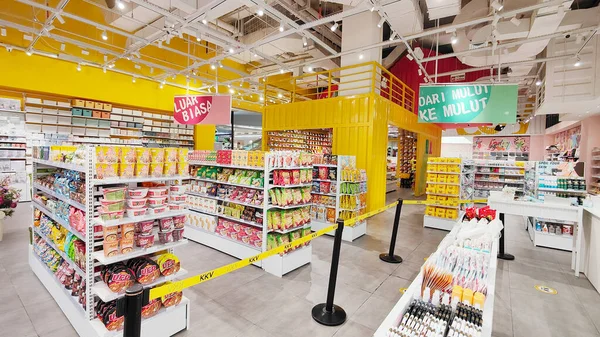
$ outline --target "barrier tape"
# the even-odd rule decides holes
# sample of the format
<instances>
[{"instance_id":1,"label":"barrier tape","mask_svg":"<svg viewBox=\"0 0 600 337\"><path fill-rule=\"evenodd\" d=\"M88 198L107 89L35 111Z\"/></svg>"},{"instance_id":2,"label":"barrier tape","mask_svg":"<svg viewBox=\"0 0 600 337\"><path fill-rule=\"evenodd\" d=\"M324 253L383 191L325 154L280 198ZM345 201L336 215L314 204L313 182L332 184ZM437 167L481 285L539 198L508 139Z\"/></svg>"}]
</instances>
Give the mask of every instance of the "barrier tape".
<instances>
[{"instance_id":1,"label":"barrier tape","mask_svg":"<svg viewBox=\"0 0 600 337\"><path fill-rule=\"evenodd\" d=\"M454 205L443 204L438 202L434 202L425 200L403 200L403 204L412 205L417 205L438 206L452 206ZM458 205L458 204L471 203L487 203L487 199L468 199L466 200L460 200L452 201L452 203Z\"/></svg>"},{"instance_id":2,"label":"barrier tape","mask_svg":"<svg viewBox=\"0 0 600 337\"><path fill-rule=\"evenodd\" d=\"M280 246L265 252L235 262L185 279L178 281L174 281L168 284L150 289L149 296L149 301L174 292L179 292L186 288L194 286L229 273L247 266L253 263L267 258L277 254L282 253L290 249L298 247L314 239L338 228L337 223L317 231L309 235L295 240L285 245ZM344 226L353 226L358 222L396 206L399 202L394 202L377 210L369 212L351 219L344 220Z\"/></svg>"}]
</instances>

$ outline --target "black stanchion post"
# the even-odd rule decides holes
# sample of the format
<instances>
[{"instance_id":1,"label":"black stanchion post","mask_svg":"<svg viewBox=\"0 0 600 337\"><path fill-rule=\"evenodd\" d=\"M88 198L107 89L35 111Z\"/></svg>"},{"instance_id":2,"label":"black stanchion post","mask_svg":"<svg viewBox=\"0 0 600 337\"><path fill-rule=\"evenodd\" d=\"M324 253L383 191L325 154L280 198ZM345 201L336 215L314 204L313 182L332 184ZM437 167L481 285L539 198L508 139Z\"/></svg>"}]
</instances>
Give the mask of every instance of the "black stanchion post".
<instances>
[{"instance_id":1,"label":"black stanchion post","mask_svg":"<svg viewBox=\"0 0 600 337\"><path fill-rule=\"evenodd\" d=\"M343 227L344 229L344 221L340 219L337 220L338 227L335 232L333 250L330 273L327 297L326 303L321 303L313 307L312 314L313 319L319 323L328 326L337 326L343 324L346 319L346 314L343 308L338 306L333 303L334 299L338 268L341 246Z\"/></svg>"},{"instance_id":2,"label":"black stanchion post","mask_svg":"<svg viewBox=\"0 0 600 337\"><path fill-rule=\"evenodd\" d=\"M379 256L380 259L385 262L398 264L403 261L401 257L394 254L395 247L397 234L398 232L400 216L403 203L403 199L399 197L395 214L392 235L390 242L389 253L381 253Z\"/></svg>"},{"instance_id":3,"label":"black stanchion post","mask_svg":"<svg viewBox=\"0 0 600 337\"><path fill-rule=\"evenodd\" d=\"M499 213L499 220L502 222L503 226L501 233L499 244L499 252L497 256L497 258L505 260L513 260L516 258L512 255L507 253L505 253L505 227L506 227L504 219L504 213Z\"/></svg>"},{"instance_id":4,"label":"black stanchion post","mask_svg":"<svg viewBox=\"0 0 600 337\"><path fill-rule=\"evenodd\" d=\"M117 316L122 313L124 316L124 324L123 337L141 337L141 332L142 308L145 302L148 303L148 292L144 290L141 284L136 283L126 290L125 296L119 300Z\"/></svg>"}]
</instances>

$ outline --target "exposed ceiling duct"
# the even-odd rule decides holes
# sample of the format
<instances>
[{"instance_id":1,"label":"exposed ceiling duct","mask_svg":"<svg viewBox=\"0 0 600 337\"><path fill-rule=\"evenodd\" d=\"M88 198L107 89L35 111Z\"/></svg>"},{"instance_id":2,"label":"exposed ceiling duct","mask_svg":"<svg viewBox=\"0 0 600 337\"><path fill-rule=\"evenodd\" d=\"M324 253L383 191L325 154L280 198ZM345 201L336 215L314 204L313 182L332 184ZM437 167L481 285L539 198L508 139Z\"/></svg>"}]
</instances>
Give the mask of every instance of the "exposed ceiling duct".
<instances>
[{"instance_id":1,"label":"exposed ceiling duct","mask_svg":"<svg viewBox=\"0 0 600 337\"><path fill-rule=\"evenodd\" d=\"M434 20L457 15L461 12L461 0L426 0L426 3L428 11L428 16L430 20Z\"/></svg>"}]
</instances>

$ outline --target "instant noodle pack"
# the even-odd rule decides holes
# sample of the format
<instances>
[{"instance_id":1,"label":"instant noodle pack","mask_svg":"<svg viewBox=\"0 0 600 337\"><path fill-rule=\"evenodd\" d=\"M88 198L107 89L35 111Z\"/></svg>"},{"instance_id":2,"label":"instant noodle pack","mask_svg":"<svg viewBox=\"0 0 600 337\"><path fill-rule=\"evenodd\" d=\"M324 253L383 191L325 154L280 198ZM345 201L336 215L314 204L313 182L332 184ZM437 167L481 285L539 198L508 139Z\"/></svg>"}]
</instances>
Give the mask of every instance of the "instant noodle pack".
<instances>
[{"instance_id":1,"label":"instant noodle pack","mask_svg":"<svg viewBox=\"0 0 600 337\"><path fill-rule=\"evenodd\" d=\"M184 148L154 148L134 147L112 146L99 146L95 148L96 158L96 175L98 179L112 178L117 177L127 178L138 177L153 177L174 176L179 175L183 176L188 174L189 168L187 161L188 149Z\"/></svg>"}]
</instances>

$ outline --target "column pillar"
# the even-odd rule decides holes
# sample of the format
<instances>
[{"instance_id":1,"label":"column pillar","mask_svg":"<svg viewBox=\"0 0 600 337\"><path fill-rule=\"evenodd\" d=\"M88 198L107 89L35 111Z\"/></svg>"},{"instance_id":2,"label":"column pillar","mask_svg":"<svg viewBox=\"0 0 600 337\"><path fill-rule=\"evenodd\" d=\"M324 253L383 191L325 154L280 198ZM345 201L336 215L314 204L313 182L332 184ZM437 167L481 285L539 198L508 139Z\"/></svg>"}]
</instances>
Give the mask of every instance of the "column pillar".
<instances>
[{"instance_id":1,"label":"column pillar","mask_svg":"<svg viewBox=\"0 0 600 337\"><path fill-rule=\"evenodd\" d=\"M199 124L194 126L194 150L214 150L215 137L216 131L216 125L207 125Z\"/></svg>"}]
</instances>

